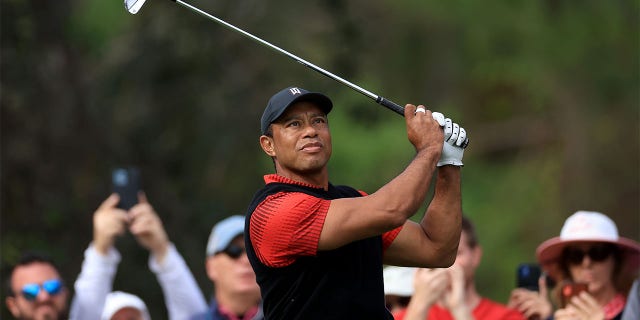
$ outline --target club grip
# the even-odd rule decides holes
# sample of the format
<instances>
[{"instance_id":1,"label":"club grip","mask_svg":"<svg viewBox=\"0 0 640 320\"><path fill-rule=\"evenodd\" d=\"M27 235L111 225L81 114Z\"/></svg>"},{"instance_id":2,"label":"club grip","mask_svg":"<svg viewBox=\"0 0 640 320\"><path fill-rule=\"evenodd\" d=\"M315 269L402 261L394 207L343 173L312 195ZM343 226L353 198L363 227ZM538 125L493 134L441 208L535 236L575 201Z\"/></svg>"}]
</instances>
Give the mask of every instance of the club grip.
<instances>
[{"instance_id":1,"label":"club grip","mask_svg":"<svg viewBox=\"0 0 640 320\"><path fill-rule=\"evenodd\" d=\"M380 96L379 95L377 99L376 100L377 103L393 111L402 116L404 116L404 108L390 100L388 100Z\"/></svg>"},{"instance_id":2,"label":"club grip","mask_svg":"<svg viewBox=\"0 0 640 320\"><path fill-rule=\"evenodd\" d=\"M376 99L377 103L391 110L404 117L404 108L390 100L384 98L380 96ZM463 143L462 144L461 146L464 150L469 144L469 140L467 137Z\"/></svg>"}]
</instances>

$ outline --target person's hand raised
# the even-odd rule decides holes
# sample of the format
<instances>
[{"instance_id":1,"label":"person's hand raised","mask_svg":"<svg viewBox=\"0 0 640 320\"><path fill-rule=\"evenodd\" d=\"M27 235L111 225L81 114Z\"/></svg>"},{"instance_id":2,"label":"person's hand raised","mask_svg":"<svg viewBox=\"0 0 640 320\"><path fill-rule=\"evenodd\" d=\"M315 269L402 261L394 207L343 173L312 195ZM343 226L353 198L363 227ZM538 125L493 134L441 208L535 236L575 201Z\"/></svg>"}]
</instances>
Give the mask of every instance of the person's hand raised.
<instances>
[{"instance_id":1,"label":"person's hand raised","mask_svg":"<svg viewBox=\"0 0 640 320\"><path fill-rule=\"evenodd\" d=\"M133 234L139 244L150 251L155 255L158 262L162 262L169 246L169 240L161 220L153 208L149 203L144 193L140 191L139 198L139 203L130 209L128 214L130 219L129 231Z\"/></svg>"},{"instance_id":2,"label":"person's hand raised","mask_svg":"<svg viewBox=\"0 0 640 320\"><path fill-rule=\"evenodd\" d=\"M111 194L99 207L94 213L93 218L93 243L99 254L106 255L111 247L113 246L116 238L124 233L129 219L126 211L118 208L119 196L116 194Z\"/></svg>"},{"instance_id":3,"label":"person's hand raised","mask_svg":"<svg viewBox=\"0 0 640 320\"><path fill-rule=\"evenodd\" d=\"M472 319L471 311L472 311L466 303L465 290L465 281L463 268L455 264L454 265L446 269L449 273L451 279L451 283L442 300L444 305L451 313L455 319Z\"/></svg>"},{"instance_id":4,"label":"person's hand raised","mask_svg":"<svg viewBox=\"0 0 640 320\"><path fill-rule=\"evenodd\" d=\"M404 318L406 320L424 320L427 316L429 309L437 302L443 299L445 292L450 284L450 277L447 269L439 268L433 269L425 268L421 268L416 270L414 278L414 291L406 311Z\"/></svg>"}]
</instances>

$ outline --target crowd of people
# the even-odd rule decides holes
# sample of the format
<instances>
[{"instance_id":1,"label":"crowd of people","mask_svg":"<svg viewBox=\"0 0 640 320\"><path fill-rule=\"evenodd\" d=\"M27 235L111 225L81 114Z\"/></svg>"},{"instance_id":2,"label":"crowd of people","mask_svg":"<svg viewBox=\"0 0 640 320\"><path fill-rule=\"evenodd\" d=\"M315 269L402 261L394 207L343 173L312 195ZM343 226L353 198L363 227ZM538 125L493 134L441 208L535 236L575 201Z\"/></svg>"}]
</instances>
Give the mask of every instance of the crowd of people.
<instances>
[{"instance_id":1,"label":"crowd of people","mask_svg":"<svg viewBox=\"0 0 640 320\"><path fill-rule=\"evenodd\" d=\"M116 238L129 230L141 247L149 251L148 267L155 275L162 290L168 318L190 320L256 320L263 319L260 306L260 291L246 255L243 237L244 229L244 217L236 215L223 219L213 226L208 242L204 264L206 272L214 288L211 299L207 302L187 264L169 239L160 219L144 194L140 194L139 202L128 211L118 208L119 195L111 194L93 214L93 240L85 251L81 270L73 286L75 293L69 307L69 291L55 263L48 256L26 252L19 262L15 264L9 274L6 305L15 319L53 320L60 319L83 320L150 320L150 315L144 300L136 294L114 290L113 281L122 258L115 246Z\"/></svg>"},{"instance_id":2,"label":"crowd of people","mask_svg":"<svg viewBox=\"0 0 640 320\"><path fill-rule=\"evenodd\" d=\"M333 107L332 101L323 94L289 86L270 97L261 119L260 148L272 159L275 172L264 176L265 186L256 192L245 215L234 215L219 221L211 230L205 255L204 268L214 290L208 302L185 261L169 238L161 220L143 192L139 194L138 203L129 209L118 208L119 195L110 195L93 214L93 239L85 251L81 271L70 290L54 262L45 256L26 254L9 272L6 306L16 319L147 320L151 318L143 297L113 288L113 281L122 258L116 247L116 238L128 231L142 248L149 252L148 266L162 288L168 319L246 320L251 319L403 319L407 320L474 319L585 319L640 319L638 273L640 262L640 243L620 236L615 223L601 212L577 211L566 220L558 236L541 243L535 254L544 272L537 291L516 287L505 304L487 299L475 283L475 272L482 260L482 250L473 223L462 213L460 172L467 138L465 129L442 114L428 110L425 106L408 104L404 107L407 135L416 155L399 174L371 195L353 187L331 184L327 167L332 151L328 115ZM410 219L427 200L427 207L418 223ZM548 287L545 276L553 279L554 287ZM435 192L427 199L431 187Z\"/></svg>"},{"instance_id":3,"label":"crowd of people","mask_svg":"<svg viewBox=\"0 0 640 320\"><path fill-rule=\"evenodd\" d=\"M453 267L442 269L430 269L385 267L385 295L395 319L439 320L444 319L517 319L540 320L554 319L561 320L576 319L583 320L640 319L640 308L638 268L640 264L640 244L630 239L619 236L616 224L607 216L599 212L579 211L570 216L563 225L560 235L541 243L536 251L537 259L544 271L538 280L538 289L524 288L513 288L506 305L492 301L480 296L474 282L474 272L479 265L482 252L471 221L463 216L463 225L457 257ZM573 292L577 285L584 286L584 291ZM548 282L554 286L548 288Z\"/></svg>"}]
</instances>

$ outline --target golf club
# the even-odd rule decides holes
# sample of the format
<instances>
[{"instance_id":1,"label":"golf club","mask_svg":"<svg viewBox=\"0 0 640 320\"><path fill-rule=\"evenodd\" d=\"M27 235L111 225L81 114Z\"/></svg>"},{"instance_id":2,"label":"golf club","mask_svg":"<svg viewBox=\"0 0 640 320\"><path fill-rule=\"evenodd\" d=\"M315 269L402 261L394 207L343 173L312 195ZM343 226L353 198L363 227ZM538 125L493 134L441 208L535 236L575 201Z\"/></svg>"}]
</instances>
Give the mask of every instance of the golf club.
<instances>
[{"instance_id":1,"label":"golf club","mask_svg":"<svg viewBox=\"0 0 640 320\"><path fill-rule=\"evenodd\" d=\"M289 57L299 63L338 82L343 84L356 91L368 97L377 103L393 111L404 117L404 108L390 100L384 98L360 87L322 68L270 43L220 19L190 4L180 0L171 0L203 16L208 18L233 31L235 31L263 45ZM136 14L147 0L124 0L124 5L128 12L132 14ZM465 149L469 143L468 137L460 146Z\"/></svg>"}]
</instances>

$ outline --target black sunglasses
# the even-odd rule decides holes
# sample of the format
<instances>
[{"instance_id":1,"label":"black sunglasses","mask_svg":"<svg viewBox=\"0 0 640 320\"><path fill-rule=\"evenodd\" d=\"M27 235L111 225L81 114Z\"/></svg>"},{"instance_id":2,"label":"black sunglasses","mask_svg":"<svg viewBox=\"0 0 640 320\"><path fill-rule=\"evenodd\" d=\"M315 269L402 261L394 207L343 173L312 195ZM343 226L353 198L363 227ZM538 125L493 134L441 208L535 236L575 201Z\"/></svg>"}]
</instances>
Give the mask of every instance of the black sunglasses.
<instances>
[{"instance_id":1,"label":"black sunglasses","mask_svg":"<svg viewBox=\"0 0 640 320\"><path fill-rule=\"evenodd\" d=\"M613 254L615 247L609 244L602 244L600 245L595 245L591 246L588 250L584 251L581 249L573 247L566 248L564 252L564 256L567 262L574 265L581 264L585 256L589 256L590 260L596 262L601 262L606 260L609 256Z\"/></svg>"},{"instance_id":2,"label":"black sunglasses","mask_svg":"<svg viewBox=\"0 0 640 320\"><path fill-rule=\"evenodd\" d=\"M218 254L223 253L233 259L237 259L241 257L246 251L245 247L244 246L240 246L232 243L232 244L228 245L224 250L218 252Z\"/></svg>"}]
</instances>

